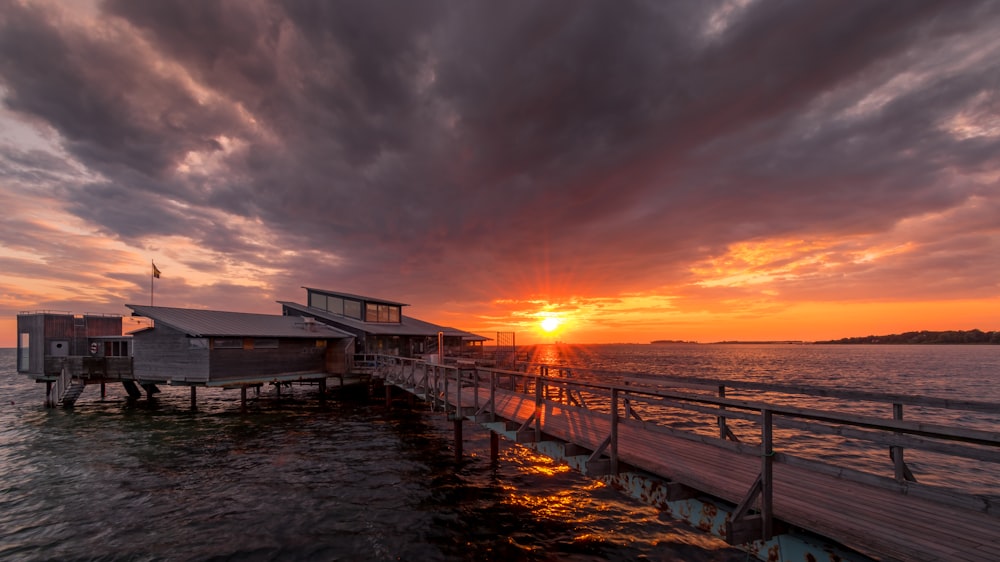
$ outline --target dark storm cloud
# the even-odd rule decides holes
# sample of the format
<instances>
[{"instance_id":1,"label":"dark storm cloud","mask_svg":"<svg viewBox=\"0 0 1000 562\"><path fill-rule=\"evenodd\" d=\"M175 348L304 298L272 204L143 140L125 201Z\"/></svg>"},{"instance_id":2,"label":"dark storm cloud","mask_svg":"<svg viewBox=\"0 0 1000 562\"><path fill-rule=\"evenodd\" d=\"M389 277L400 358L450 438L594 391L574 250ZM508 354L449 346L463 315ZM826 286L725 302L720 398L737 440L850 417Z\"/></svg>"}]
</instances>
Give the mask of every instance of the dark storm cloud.
<instances>
[{"instance_id":1,"label":"dark storm cloud","mask_svg":"<svg viewBox=\"0 0 1000 562\"><path fill-rule=\"evenodd\" d=\"M537 282L522 269L543 266L549 278L604 284L611 292L685 281L688 265L743 240L785 236L848 235L889 229L902 218L955 207L984 188L964 176L992 168L999 135L958 139L943 123L970 106L986 116L997 103L997 59L937 61L939 72L906 89L899 76L924 73L926 61L975 50L961 46L1000 24L997 4L970 2L753 2L744 7L711 2L499 3L482 2L106 1L95 25L62 20L49 8L0 0L0 79L8 108L49 124L61 135L65 149L103 180L70 185L64 193L74 213L123 238L182 233L213 249L269 262L240 233L217 224L213 210L263 222L281 246L327 252L310 260L320 279L374 279L380 293L434 292L429 286L455 286L456 270L468 281L460 290L502 289ZM216 159L209 174L182 171L191 153ZM889 100L872 110L861 106L880 87Z\"/></svg>"}]
</instances>

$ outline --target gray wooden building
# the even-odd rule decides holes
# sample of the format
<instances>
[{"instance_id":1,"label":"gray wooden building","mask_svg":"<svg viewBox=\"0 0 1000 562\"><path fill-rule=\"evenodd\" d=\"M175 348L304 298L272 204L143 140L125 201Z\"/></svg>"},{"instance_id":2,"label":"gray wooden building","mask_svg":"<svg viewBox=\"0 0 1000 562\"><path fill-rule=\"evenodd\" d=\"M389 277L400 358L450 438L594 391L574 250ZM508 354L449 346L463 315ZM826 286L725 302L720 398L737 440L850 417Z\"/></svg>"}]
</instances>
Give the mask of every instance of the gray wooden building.
<instances>
[{"instance_id":1,"label":"gray wooden building","mask_svg":"<svg viewBox=\"0 0 1000 562\"><path fill-rule=\"evenodd\" d=\"M17 372L31 376L38 381L51 381L65 369L74 374L79 374L89 370L103 373L108 367L117 372L130 372L130 337L122 334L122 319L121 315L92 314L76 315L68 312L38 311L19 313L17 317Z\"/></svg>"},{"instance_id":2,"label":"gray wooden building","mask_svg":"<svg viewBox=\"0 0 1000 562\"><path fill-rule=\"evenodd\" d=\"M351 372L354 350L354 338L351 334L319 322L308 316L272 315L149 306L127 304L133 315L153 319L152 327L133 332L134 371L136 380L145 384L156 383L216 386L239 386L272 382L318 380Z\"/></svg>"},{"instance_id":3,"label":"gray wooden building","mask_svg":"<svg viewBox=\"0 0 1000 562\"><path fill-rule=\"evenodd\" d=\"M284 315L292 316L309 315L323 323L353 334L356 339L357 353L396 355L406 357L419 357L438 353L439 334L445 348L442 352L449 357L472 356L481 353L483 344L488 338L473 333L420 320L403 314L402 310L407 304L379 298L306 287L308 305L279 300Z\"/></svg>"}]
</instances>

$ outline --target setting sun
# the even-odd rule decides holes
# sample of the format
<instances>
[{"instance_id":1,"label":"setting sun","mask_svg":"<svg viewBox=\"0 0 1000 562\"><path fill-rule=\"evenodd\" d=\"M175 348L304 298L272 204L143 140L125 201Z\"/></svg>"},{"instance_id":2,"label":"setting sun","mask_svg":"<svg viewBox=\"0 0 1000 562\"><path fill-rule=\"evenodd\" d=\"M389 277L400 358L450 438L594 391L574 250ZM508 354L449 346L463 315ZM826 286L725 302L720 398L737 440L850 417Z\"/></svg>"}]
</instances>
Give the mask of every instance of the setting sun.
<instances>
[{"instance_id":1,"label":"setting sun","mask_svg":"<svg viewBox=\"0 0 1000 562\"><path fill-rule=\"evenodd\" d=\"M544 332L551 332L557 329L561 323L560 319L553 317L547 317L542 320L540 324L541 327Z\"/></svg>"}]
</instances>

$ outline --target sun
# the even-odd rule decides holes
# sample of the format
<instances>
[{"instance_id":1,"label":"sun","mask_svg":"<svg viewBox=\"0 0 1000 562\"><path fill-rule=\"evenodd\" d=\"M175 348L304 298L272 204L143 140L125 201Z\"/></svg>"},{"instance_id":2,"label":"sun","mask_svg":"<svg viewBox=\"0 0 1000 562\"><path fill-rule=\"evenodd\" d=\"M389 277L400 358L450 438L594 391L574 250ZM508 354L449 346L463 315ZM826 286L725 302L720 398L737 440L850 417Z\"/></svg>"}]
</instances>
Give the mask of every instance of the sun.
<instances>
[{"instance_id":1,"label":"sun","mask_svg":"<svg viewBox=\"0 0 1000 562\"><path fill-rule=\"evenodd\" d=\"M552 332L558 328L561 324L561 320L555 317L546 317L541 321L540 326L543 331L548 333Z\"/></svg>"}]
</instances>

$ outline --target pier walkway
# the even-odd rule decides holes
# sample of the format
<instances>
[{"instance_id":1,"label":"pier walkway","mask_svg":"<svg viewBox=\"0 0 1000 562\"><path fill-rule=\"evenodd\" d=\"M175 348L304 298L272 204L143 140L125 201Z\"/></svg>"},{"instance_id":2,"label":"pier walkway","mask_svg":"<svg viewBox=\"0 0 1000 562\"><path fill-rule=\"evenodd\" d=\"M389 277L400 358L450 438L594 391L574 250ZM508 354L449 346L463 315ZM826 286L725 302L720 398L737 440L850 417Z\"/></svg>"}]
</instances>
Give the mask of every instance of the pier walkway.
<instances>
[{"instance_id":1,"label":"pier walkway","mask_svg":"<svg viewBox=\"0 0 1000 562\"><path fill-rule=\"evenodd\" d=\"M457 447L460 451L462 420L475 421L490 429L493 444L498 434L561 458L591 476L599 477L766 559L809 559L982 561L1000 559L1000 484L996 481L1000 462L1000 404L822 389L607 373L582 377L569 370L534 366L531 372L508 371L465 365L440 366L410 359L380 356L374 376L423 399L455 420Z\"/></svg>"}]
</instances>

